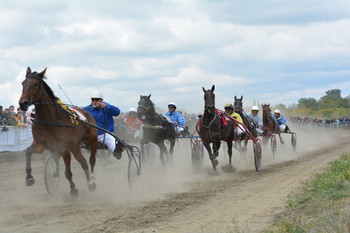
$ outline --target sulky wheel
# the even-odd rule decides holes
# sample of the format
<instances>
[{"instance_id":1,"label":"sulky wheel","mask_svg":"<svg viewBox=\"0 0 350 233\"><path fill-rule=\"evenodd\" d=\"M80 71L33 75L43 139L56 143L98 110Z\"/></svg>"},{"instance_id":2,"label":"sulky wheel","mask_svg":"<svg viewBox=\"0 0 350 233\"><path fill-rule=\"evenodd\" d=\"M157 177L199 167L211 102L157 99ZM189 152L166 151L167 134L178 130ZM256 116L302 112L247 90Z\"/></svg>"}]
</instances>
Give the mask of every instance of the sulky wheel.
<instances>
[{"instance_id":1,"label":"sulky wheel","mask_svg":"<svg viewBox=\"0 0 350 233\"><path fill-rule=\"evenodd\" d=\"M59 181L60 183L59 174L59 156L56 154L52 152L51 151L51 155L46 159L45 166L44 176L45 184L46 189L49 195L53 195L56 194L59 188Z\"/></svg>"},{"instance_id":2,"label":"sulky wheel","mask_svg":"<svg viewBox=\"0 0 350 233\"><path fill-rule=\"evenodd\" d=\"M259 172L261 170L262 158L262 148L260 140L258 140L253 144L254 154L254 162L256 171Z\"/></svg>"},{"instance_id":3,"label":"sulky wheel","mask_svg":"<svg viewBox=\"0 0 350 233\"><path fill-rule=\"evenodd\" d=\"M297 141L297 137L296 133L292 133L291 139L291 143L293 148L293 152L296 152Z\"/></svg>"},{"instance_id":4,"label":"sulky wheel","mask_svg":"<svg viewBox=\"0 0 350 233\"><path fill-rule=\"evenodd\" d=\"M271 137L271 147L273 155L273 159L275 159L275 155L277 150L277 144L276 137L277 136L273 135Z\"/></svg>"},{"instance_id":5,"label":"sulky wheel","mask_svg":"<svg viewBox=\"0 0 350 233\"><path fill-rule=\"evenodd\" d=\"M192 145L191 152L192 166L194 171L198 171L202 168L203 162L203 152L202 148L201 143L197 142Z\"/></svg>"},{"instance_id":6,"label":"sulky wheel","mask_svg":"<svg viewBox=\"0 0 350 233\"><path fill-rule=\"evenodd\" d=\"M137 182L140 179L141 175L141 164L140 151L137 147L133 146L131 146L131 150L130 151L128 150L129 161L128 168L128 179L129 187L132 188Z\"/></svg>"}]
</instances>

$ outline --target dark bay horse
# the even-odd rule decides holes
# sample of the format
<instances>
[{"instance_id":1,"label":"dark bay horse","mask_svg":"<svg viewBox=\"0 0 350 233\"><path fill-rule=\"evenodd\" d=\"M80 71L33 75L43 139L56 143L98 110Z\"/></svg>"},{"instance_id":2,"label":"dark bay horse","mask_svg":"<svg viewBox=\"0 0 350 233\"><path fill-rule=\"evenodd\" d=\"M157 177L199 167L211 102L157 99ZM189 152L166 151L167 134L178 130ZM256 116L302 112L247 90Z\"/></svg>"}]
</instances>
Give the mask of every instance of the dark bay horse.
<instances>
[{"instance_id":1,"label":"dark bay horse","mask_svg":"<svg viewBox=\"0 0 350 233\"><path fill-rule=\"evenodd\" d=\"M251 135L255 138L257 138L257 132L254 123L245 113L243 107L243 96L240 97L242 98L237 98L235 95L234 100L234 106L233 104L234 111L240 115L242 119L244 124L249 131ZM243 149L246 151L247 149L248 140L245 140Z\"/></svg>"},{"instance_id":2,"label":"dark bay horse","mask_svg":"<svg viewBox=\"0 0 350 233\"><path fill-rule=\"evenodd\" d=\"M35 115L32 127L33 141L32 145L25 150L26 158L26 186L34 185L35 181L31 173L31 157L33 153L41 153L47 150L54 154L60 155L63 159L65 164L65 175L70 184L71 193L76 195L78 191L72 179L71 162L71 152L83 169L85 173L88 184L88 188L91 192L97 188L93 176L96 157L95 158L98 143L97 138L97 129L91 126L73 120L65 105L61 105L59 100L54 94L52 90L44 80L46 69L39 73L33 72L28 66L25 78L22 84L23 88L19 103L21 110L26 111L30 105L35 105ZM84 141L88 145L90 152L90 173L87 162L81 152L81 145ZM79 112L83 113L89 123L96 125L94 118L86 111L79 109ZM57 165L59 157L55 158Z\"/></svg>"},{"instance_id":3,"label":"dark bay horse","mask_svg":"<svg viewBox=\"0 0 350 233\"><path fill-rule=\"evenodd\" d=\"M153 103L150 98L151 94L148 96L141 96L139 101L137 110L138 116L143 122L143 137L140 141L141 151L144 156L144 145L150 143L150 142L155 144L159 147L160 151L160 159L163 165L168 160L172 161L173 152L175 143L176 135L175 127L171 123L167 121L163 115L155 112L155 108ZM167 140L170 142L169 154L164 142L164 141ZM170 153L170 158L168 157Z\"/></svg>"},{"instance_id":4,"label":"dark bay horse","mask_svg":"<svg viewBox=\"0 0 350 233\"><path fill-rule=\"evenodd\" d=\"M218 160L216 159L219 154L220 144L221 146L221 139L227 142L229 158L229 166L232 166L232 143L234 136L234 126L232 121L227 121L227 125L224 126L220 115L223 115L215 109L215 95L214 93L215 87L213 84L212 88L207 90L203 86L204 98L204 113L201 119L198 123L196 128L199 135L203 143L209 154L209 157L212 163L213 168L215 171L218 164ZM209 143L213 143L212 150Z\"/></svg>"},{"instance_id":5,"label":"dark bay horse","mask_svg":"<svg viewBox=\"0 0 350 233\"><path fill-rule=\"evenodd\" d=\"M264 132L263 135L263 144L266 145L270 136L273 134L277 134L279 137L281 144L284 144L284 142L281 136L281 131L279 126L275 118L272 116L271 111L269 104L262 104L263 114L263 128L262 128Z\"/></svg>"}]
</instances>

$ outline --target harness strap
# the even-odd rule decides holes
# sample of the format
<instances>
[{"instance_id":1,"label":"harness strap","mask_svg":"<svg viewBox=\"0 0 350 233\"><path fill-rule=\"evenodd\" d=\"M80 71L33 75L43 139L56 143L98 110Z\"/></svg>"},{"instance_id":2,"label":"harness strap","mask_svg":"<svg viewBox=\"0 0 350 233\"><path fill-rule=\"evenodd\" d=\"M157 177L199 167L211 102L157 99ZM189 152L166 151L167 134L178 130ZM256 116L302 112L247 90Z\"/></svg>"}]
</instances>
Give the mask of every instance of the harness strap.
<instances>
[{"instance_id":1,"label":"harness strap","mask_svg":"<svg viewBox=\"0 0 350 233\"><path fill-rule=\"evenodd\" d=\"M57 123L47 122L42 121L33 119L32 122L35 123L43 125L45 125L59 127L67 127L74 128L75 126L76 125L71 125L65 124L58 122Z\"/></svg>"},{"instance_id":2,"label":"harness strap","mask_svg":"<svg viewBox=\"0 0 350 233\"><path fill-rule=\"evenodd\" d=\"M223 126L227 126L228 124L228 123L225 117L223 117L220 110L216 109L215 110L215 111L218 115L220 118L222 122Z\"/></svg>"},{"instance_id":3,"label":"harness strap","mask_svg":"<svg viewBox=\"0 0 350 233\"><path fill-rule=\"evenodd\" d=\"M156 125L144 124L143 127L145 128L160 129L164 129L164 127L160 125Z\"/></svg>"},{"instance_id":4,"label":"harness strap","mask_svg":"<svg viewBox=\"0 0 350 233\"><path fill-rule=\"evenodd\" d=\"M78 125L79 123L80 122L76 120L75 115L77 115L77 114L69 109L61 100L57 99L56 101L65 111L69 113L69 115L68 113L70 119L73 124Z\"/></svg>"}]
</instances>

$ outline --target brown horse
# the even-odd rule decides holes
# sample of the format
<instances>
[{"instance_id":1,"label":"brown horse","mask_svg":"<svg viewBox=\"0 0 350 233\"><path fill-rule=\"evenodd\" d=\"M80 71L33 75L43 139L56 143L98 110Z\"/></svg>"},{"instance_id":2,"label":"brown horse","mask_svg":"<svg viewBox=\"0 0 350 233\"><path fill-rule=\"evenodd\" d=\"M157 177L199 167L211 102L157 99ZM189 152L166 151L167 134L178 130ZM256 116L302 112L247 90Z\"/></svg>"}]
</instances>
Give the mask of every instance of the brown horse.
<instances>
[{"instance_id":1,"label":"brown horse","mask_svg":"<svg viewBox=\"0 0 350 233\"><path fill-rule=\"evenodd\" d=\"M284 144L284 142L281 136L281 131L276 119L271 115L271 110L269 106L269 104L262 104L263 112L263 132L264 130L263 139L263 144L266 145L270 136L274 134L278 134L281 144Z\"/></svg>"},{"instance_id":2,"label":"brown horse","mask_svg":"<svg viewBox=\"0 0 350 233\"><path fill-rule=\"evenodd\" d=\"M32 127L33 141L32 145L25 150L26 158L26 186L34 185L35 181L31 173L31 157L33 153L41 153L47 150L54 154L62 156L65 164L65 175L70 184L71 193L76 195L78 191L72 179L71 164L71 152L85 172L89 190L92 191L96 189L96 185L93 176L96 157L95 158L98 143L97 138L97 129L89 125L74 121L71 117L71 112L58 102L59 100L44 80L46 69L39 73L33 71L28 67L26 73L25 79L22 83L23 88L19 103L21 110L26 111L30 105L35 104L35 115ZM90 175L87 162L81 152L81 144L86 142L90 151L90 159L89 157L91 175ZM96 123L93 117L86 111L79 109L79 112L83 113L87 122L95 125ZM58 161L59 157L55 159Z\"/></svg>"},{"instance_id":3,"label":"brown horse","mask_svg":"<svg viewBox=\"0 0 350 233\"><path fill-rule=\"evenodd\" d=\"M204 109L204 113L201 119L198 123L196 129L203 143L209 154L209 157L212 163L213 168L215 171L218 164L218 160L216 159L219 154L220 144L221 146L221 139L227 142L229 158L229 166L232 167L232 143L234 136L234 126L232 121L227 121L227 125L224 126L222 121L221 116L215 108L215 93L214 95L215 86L213 85L211 89L205 90L204 87L202 88L204 93L204 100L205 104ZM213 143L213 150L212 150L209 143Z\"/></svg>"}]
</instances>

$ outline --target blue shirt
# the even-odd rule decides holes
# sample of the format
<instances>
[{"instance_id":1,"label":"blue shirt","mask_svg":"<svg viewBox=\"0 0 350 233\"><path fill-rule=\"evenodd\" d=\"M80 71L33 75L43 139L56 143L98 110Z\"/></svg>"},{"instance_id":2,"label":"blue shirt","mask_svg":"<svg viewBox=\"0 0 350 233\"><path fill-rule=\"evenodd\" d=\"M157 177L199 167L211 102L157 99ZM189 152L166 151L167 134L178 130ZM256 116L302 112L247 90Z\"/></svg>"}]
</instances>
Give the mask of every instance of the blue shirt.
<instances>
[{"instance_id":1,"label":"blue shirt","mask_svg":"<svg viewBox=\"0 0 350 233\"><path fill-rule=\"evenodd\" d=\"M279 126L280 125L287 123L286 122L285 118L281 115L278 117L277 117L274 115L273 115L277 121Z\"/></svg>"},{"instance_id":2,"label":"blue shirt","mask_svg":"<svg viewBox=\"0 0 350 233\"><path fill-rule=\"evenodd\" d=\"M169 111L167 112L163 115L167 117L173 122L178 122L178 125L184 127L186 123L186 120L185 119L179 112L175 111L171 113Z\"/></svg>"},{"instance_id":3,"label":"blue shirt","mask_svg":"<svg viewBox=\"0 0 350 233\"><path fill-rule=\"evenodd\" d=\"M83 109L87 111L95 118L97 125L98 126L107 130L112 133L114 133L114 121L113 116L118 116L120 113L120 109L117 107L105 102L102 103L106 104L106 108L96 108L92 107L92 103L84 108ZM98 132L99 136L100 135L106 132L99 129Z\"/></svg>"}]
</instances>

